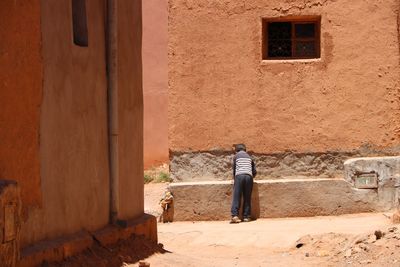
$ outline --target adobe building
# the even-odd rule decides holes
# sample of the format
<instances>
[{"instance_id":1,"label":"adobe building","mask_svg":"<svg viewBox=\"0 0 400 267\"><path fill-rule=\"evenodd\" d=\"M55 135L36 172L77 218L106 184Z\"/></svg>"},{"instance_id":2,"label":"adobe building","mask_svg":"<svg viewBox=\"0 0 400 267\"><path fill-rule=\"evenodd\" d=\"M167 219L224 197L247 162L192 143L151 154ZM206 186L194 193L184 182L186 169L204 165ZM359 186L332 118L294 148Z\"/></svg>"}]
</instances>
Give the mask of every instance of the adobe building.
<instances>
[{"instance_id":1,"label":"adobe building","mask_svg":"<svg viewBox=\"0 0 400 267\"><path fill-rule=\"evenodd\" d=\"M167 50L168 42L168 0L147 0L143 2L143 90L144 112L144 165L145 169L158 166L168 162L168 78L168 54Z\"/></svg>"},{"instance_id":2,"label":"adobe building","mask_svg":"<svg viewBox=\"0 0 400 267\"><path fill-rule=\"evenodd\" d=\"M0 2L0 79L1 83L0 98L0 196L1 258L7 242L13 241L21 252L19 266L34 266L44 260L60 260L89 246L93 241L93 235L100 239L104 229L113 229L110 225L116 222L124 224L130 233L142 234L155 241L157 237L155 218L144 215L143 176L143 118L141 44L142 29L140 0L99 1L95 0L20 1L6 0ZM68 246L62 244L60 237L70 241ZM48 246L45 252L37 249ZM45 243L50 240L59 240L54 243ZM22 194L19 200L18 191Z\"/></svg>"},{"instance_id":3,"label":"adobe building","mask_svg":"<svg viewBox=\"0 0 400 267\"><path fill-rule=\"evenodd\" d=\"M217 180L231 179L232 144L245 143L255 158L259 172L258 179L281 178L297 176L314 177L343 177L343 163L346 159L355 157L396 155L400 152L399 67L399 0L380 1L345 0L275 1L253 0L249 1L169 0L169 141L171 171L175 181Z\"/></svg>"}]
</instances>

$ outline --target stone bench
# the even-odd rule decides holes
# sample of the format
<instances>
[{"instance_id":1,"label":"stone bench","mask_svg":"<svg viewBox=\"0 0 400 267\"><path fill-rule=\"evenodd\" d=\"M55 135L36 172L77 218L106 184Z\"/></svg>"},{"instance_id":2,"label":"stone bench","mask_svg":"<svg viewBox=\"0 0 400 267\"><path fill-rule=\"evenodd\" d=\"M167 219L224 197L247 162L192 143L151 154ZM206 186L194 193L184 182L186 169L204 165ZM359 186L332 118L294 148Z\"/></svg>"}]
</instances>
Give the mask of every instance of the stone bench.
<instances>
[{"instance_id":1,"label":"stone bench","mask_svg":"<svg viewBox=\"0 0 400 267\"><path fill-rule=\"evenodd\" d=\"M259 218L300 217L335 215L368 212L388 211L394 208L393 200L381 199L376 189L357 189L350 183L342 179L290 179L280 180L263 180L255 181L252 197L252 217ZM230 216L230 210L232 195L233 181L211 181L209 182L187 182L170 184L169 189L174 194L174 221L191 221L228 220Z\"/></svg>"}]
</instances>

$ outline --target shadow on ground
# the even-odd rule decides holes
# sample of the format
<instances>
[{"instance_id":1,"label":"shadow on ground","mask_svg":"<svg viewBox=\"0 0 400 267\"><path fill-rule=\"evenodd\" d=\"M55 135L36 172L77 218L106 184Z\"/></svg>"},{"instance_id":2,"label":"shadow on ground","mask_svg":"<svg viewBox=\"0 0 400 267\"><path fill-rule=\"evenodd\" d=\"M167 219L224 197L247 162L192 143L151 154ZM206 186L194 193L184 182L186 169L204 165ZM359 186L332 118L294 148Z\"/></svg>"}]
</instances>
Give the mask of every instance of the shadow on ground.
<instances>
[{"instance_id":1,"label":"shadow on ground","mask_svg":"<svg viewBox=\"0 0 400 267\"><path fill-rule=\"evenodd\" d=\"M107 247L102 246L101 244L97 242L90 248L81 253L62 262L54 263L46 263L41 266L50 267L79 267L83 266L88 267L120 267L126 264L134 264L141 260L145 259L154 254L158 254L171 253L164 249L162 244L155 244L142 237L133 236L126 240L122 240L115 244Z\"/></svg>"}]
</instances>

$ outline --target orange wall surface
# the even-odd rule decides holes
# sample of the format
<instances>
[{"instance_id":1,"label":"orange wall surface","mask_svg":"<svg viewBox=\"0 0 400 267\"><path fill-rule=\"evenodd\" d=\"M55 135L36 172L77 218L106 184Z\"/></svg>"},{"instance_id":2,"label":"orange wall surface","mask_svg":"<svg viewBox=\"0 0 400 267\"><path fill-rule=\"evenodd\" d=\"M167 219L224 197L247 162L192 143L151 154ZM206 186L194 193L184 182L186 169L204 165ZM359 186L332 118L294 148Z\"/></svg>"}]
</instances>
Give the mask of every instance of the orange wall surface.
<instances>
[{"instance_id":1,"label":"orange wall surface","mask_svg":"<svg viewBox=\"0 0 400 267\"><path fill-rule=\"evenodd\" d=\"M399 58L398 19L399 6L397 0L379 1L366 0L310 1L255 0L251 1L215 1L201 0L195 1L169 0L169 146L172 151L230 150L233 143L246 143L252 151L262 153L271 153L287 151L307 152L342 151L356 149L365 145L383 148L399 146L400 136L399 91ZM272 18L294 15L321 15L321 58L316 60L262 61L262 18Z\"/></svg>"},{"instance_id":2,"label":"orange wall surface","mask_svg":"<svg viewBox=\"0 0 400 267\"><path fill-rule=\"evenodd\" d=\"M44 70L43 83L43 98L40 117L40 143L40 162L41 184L43 203L42 207L28 209L27 220L23 223L21 233L21 246L26 247L40 240L51 239L77 232L81 230L95 231L107 225L110 219L110 185L109 154L106 58L106 38L105 33L106 19L105 0L86 0L88 35L88 47L77 46L73 42L71 0L59 0L55 1L41 0L42 53ZM118 0L118 57L117 70L118 78L119 172L118 182L119 188L119 219L134 219L143 215L144 206L143 179L143 113L141 47L141 0Z\"/></svg>"},{"instance_id":3,"label":"orange wall surface","mask_svg":"<svg viewBox=\"0 0 400 267\"><path fill-rule=\"evenodd\" d=\"M143 101L142 78L142 51L141 47L142 39L142 0L118 0L118 30L119 34L118 41L118 79L119 101L118 105L119 111L119 184L120 189L119 210L119 219L131 219L139 216L144 213L144 190L143 167Z\"/></svg>"},{"instance_id":4,"label":"orange wall surface","mask_svg":"<svg viewBox=\"0 0 400 267\"><path fill-rule=\"evenodd\" d=\"M89 46L84 48L73 44L72 19L72 8L70 0L59 0L55 1L41 0L41 20L42 52L44 73L43 80L43 96L40 121L40 161L43 204L40 209L29 209L28 219L22 226L21 243L25 246L44 239L49 239L76 232L82 229L95 230L106 225L109 220L109 178L108 155L107 106L107 88L105 54L105 18L104 1L86 0Z\"/></svg>"},{"instance_id":5,"label":"orange wall surface","mask_svg":"<svg viewBox=\"0 0 400 267\"><path fill-rule=\"evenodd\" d=\"M23 1L1 0L0 8L0 179L17 180L21 186L24 209L21 233L21 246L25 247L45 239L51 239L74 233L83 229L91 231L97 230L109 223L110 215L110 193L106 59L105 0L86 0L88 35L88 47L81 47L74 44L73 39L71 0L60 0L54 1L42 0ZM144 206L143 179L143 110L141 48L142 29L141 0L118 0L118 102L119 146L119 219L133 219L143 215Z\"/></svg>"},{"instance_id":6,"label":"orange wall surface","mask_svg":"<svg viewBox=\"0 0 400 267\"><path fill-rule=\"evenodd\" d=\"M167 59L168 13L167 0L145 0L143 3L143 83L144 105L144 163L145 168L159 165L168 161L168 117L167 113L168 97L168 66Z\"/></svg>"},{"instance_id":7,"label":"orange wall surface","mask_svg":"<svg viewBox=\"0 0 400 267\"><path fill-rule=\"evenodd\" d=\"M40 181L39 140L39 127L41 107L43 74L41 52L40 9L40 0L25 1L3 0L0 3L0 179L8 179L18 181L22 189L22 198L24 206L41 205Z\"/></svg>"}]
</instances>

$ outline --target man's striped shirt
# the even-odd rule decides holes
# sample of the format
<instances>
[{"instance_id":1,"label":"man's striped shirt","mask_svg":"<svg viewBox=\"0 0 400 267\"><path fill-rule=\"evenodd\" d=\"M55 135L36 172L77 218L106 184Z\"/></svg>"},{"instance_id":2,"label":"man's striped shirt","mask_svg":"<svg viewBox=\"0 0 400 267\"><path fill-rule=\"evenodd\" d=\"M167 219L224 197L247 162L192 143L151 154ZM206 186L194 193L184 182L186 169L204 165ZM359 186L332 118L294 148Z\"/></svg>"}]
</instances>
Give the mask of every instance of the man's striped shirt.
<instances>
[{"instance_id":1,"label":"man's striped shirt","mask_svg":"<svg viewBox=\"0 0 400 267\"><path fill-rule=\"evenodd\" d=\"M237 175L244 174L248 174L252 176L252 166L251 159L249 158L237 158L236 161L236 169L235 174Z\"/></svg>"},{"instance_id":2,"label":"man's striped shirt","mask_svg":"<svg viewBox=\"0 0 400 267\"><path fill-rule=\"evenodd\" d=\"M256 171L254 163L249 155L244 151L240 151L235 155L233 165L234 176L238 175L245 174L249 175L253 177L256 175Z\"/></svg>"}]
</instances>

